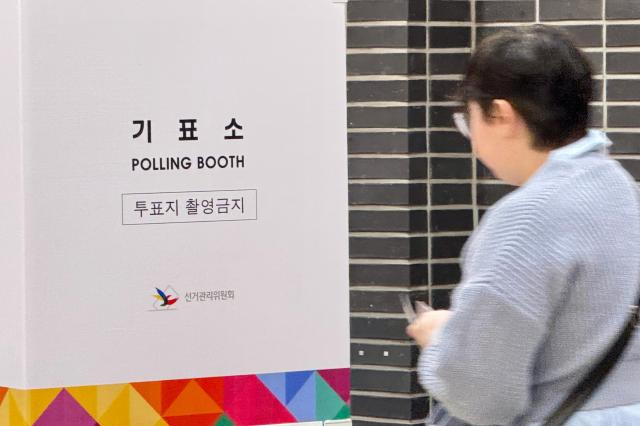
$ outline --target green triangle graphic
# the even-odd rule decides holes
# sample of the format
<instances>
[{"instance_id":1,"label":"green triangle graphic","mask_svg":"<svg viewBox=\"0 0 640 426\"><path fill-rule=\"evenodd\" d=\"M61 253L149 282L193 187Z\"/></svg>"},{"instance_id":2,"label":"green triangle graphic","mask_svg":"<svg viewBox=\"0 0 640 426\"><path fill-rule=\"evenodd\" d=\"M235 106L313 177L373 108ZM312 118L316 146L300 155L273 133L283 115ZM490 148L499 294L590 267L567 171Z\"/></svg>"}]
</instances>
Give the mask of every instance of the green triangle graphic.
<instances>
[{"instance_id":1,"label":"green triangle graphic","mask_svg":"<svg viewBox=\"0 0 640 426\"><path fill-rule=\"evenodd\" d=\"M350 414L350 408L348 405L344 405L342 409L336 414L332 420L349 419L351 415Z\"/></svg>"},{"instance_id":2,"label":"green triangle graphic","mask_svg":"<svg viewBox=\"0 0 640 426\"><path fill-rule=\"evenodd\" d=\"M223 414L218 420L215 424L215 426L235 426L235 425L231 419L225 414Z\"/></svg>"},{"instance_id":3,"label":"green triangle graphic","mask_svg":"<svg viewBox=\"0 0 640 426\"><path fill-rule=\"evenodd\" d=\"M316 371L316 414L317 420L331 420L335 418L337 414L343 410L344 402L330 386L326 382Z\"/></svg>"}]
</instances>

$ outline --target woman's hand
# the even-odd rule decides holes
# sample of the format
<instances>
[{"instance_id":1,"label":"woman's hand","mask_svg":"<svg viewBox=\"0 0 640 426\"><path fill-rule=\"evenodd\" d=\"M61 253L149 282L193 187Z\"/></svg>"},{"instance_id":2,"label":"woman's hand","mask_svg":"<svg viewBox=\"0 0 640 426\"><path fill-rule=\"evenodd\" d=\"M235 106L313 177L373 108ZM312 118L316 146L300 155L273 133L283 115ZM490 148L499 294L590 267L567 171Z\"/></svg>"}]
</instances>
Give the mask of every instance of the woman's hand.
<instances>
[{"instance_id":1,"label":"woman's hand","mask_svg":"<svg viewBox=\"0 0 640 426\"><path fill-rule=\"evenodd\" d=\"M419 346L424 349L432 343L434 335L445 325L453 313L448 310L436 310L420 314L413 323L412 323L407 327L406 332L410 337L414 339Z\"/></svg>"}]
</instances>

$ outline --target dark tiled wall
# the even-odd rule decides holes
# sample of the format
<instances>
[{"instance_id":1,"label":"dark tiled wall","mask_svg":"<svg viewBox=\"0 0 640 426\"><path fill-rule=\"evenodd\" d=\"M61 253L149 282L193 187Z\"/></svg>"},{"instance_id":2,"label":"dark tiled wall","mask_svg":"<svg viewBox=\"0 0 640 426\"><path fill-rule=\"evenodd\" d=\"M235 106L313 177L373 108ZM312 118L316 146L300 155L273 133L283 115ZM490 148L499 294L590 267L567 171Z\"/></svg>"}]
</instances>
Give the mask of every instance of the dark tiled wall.
<instances>
[{"instance_id":1,"label":"dark tiled wall","mask_svg":"<svg viewBox=\"0 0 640 426\"><path fill-rule=\"evenodd\" d=\"M563 27L570 32L592 61L597 78L591 119L594 127L606 130L613 142L612 153L640 181L640 0L350 0L348 4L348 68L350 192L350 260L352 359L352 412L357 425L407 424L418 423L428 414L428 397L417 383L415 371L417 351L404 334L405 323L398 297L401 292L429 302L437 308L448 308L450 293L460 279L458 260L460 249L487 208L513 189L495 180L471 153L469 143L455 131L450 117L456 105L450 98L462 76L471 51L484 37L501 29L539 22Z\"/></svg>"},{"instance_id":2,"label":"dark tiled wall","mask_svg":"<svg viewBox=\"0 0 640 426\"><path fill-rule=\"evenodd\" d=\"M429 225L427 204L428 200L429 161L427 153L427 48L426 3L422 0L355 0L348 3L348 59L350 218L350 255L352 366L352 410L355 424L381 424L391 420L409 422L426 416L428 408L426 395L417 382L414 367L418 353L403 332L406 326L397 295L407 293L415 299L424 297L428 289Z\"/></svg>"}]
</instances>

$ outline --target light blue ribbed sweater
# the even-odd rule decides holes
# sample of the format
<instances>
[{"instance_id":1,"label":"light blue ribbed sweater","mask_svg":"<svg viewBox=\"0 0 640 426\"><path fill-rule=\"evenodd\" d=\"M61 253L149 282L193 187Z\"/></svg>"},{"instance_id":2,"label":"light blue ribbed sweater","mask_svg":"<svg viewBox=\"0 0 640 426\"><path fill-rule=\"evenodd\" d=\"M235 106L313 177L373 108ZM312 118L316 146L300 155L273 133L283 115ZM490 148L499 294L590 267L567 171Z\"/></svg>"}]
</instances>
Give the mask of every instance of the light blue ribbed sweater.
<instances>
[{"instance_id":1,"label":"light blue ribbed sweater","mask_svg":"<svg viewBox=\"0 0 640 426\"><path fill-rule=\"evenodd\" d=\"M462 256L463 279L452 295L453 315L432 344L420 356L418 370L422 385L455 416L473 424L496 425L529 423L543 419L557 407L619 333L628 317L629 305L634 304L640 291L640 200L636 183L618 163L608 157L604 151L609 142L602 133L591 131L584 139L552 152L545 164L521 187L499 201L484 216L479 226L465 246ZM583 410L590 410L640 402L640 340L635 336L621 363Z\"/></svg>"}]
</instances>

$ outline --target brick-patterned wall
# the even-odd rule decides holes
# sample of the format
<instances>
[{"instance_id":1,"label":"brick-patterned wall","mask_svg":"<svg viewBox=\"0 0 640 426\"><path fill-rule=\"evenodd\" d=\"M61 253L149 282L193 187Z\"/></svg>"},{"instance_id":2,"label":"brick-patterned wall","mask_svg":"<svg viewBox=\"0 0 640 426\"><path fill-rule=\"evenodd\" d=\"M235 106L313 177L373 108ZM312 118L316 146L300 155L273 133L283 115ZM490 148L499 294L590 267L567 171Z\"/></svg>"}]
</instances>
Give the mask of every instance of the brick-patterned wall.
<instances>
[{"instance_id":1,"label":"brick-patterned wall","mask_svg":"<svg viewBox=\"0 0 640 426\"><path fill-rule=\"evenodd\" d=\"M352 409L354 421L359 424L389 422L391 418L403 421L424 417L427 412L426 396L417 383L414 370L417 352L404 335L405 322L398 301L398 293L407 292L422 297L428 289L428 245L427 192L428 164L426 144L427 109L426 24L426 5L424 0L359 0L348 3L348 92L350 207L350 255L352 359Z\"/></svg>"},{"instance_id":2,"label":"brick-patterned wall","mask_svg":"<svg viewBox=\"0 0 640 426\"><path fill-rule=\"evenodd\" d=\"M415 299L426 299L437 308L447 308L450 294L459 279L459 251L486 208L512 189L492 178L489 172L471 155L469 143L456 133L450 117L455 106L448 98L461 78L471 51L482 38L500 29L537 22L560 26L571 32L592 61L596 76L596 91L592 111L592 127L605 130L613 141L612 154L640 181L640 0L350 0L348 6L348 61L351 295L352 367L352 418L357 425L405 424L420 423L429 410L426 395L416 382L415 367L417 351L404 334L405 322L397 294L407 292Z\"/></svg>"}]
</instances>

